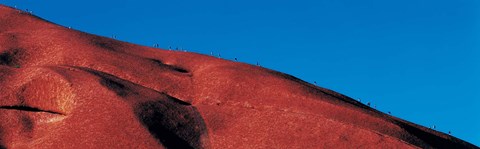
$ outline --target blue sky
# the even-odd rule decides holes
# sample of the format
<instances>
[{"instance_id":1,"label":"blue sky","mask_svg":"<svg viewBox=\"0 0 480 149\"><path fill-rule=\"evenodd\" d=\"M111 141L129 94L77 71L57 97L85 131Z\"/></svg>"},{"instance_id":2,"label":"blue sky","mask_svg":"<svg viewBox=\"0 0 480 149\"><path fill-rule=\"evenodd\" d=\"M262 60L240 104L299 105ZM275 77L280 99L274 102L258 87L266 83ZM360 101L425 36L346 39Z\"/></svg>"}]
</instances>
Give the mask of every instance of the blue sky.
<instances>
[{"instance_id":1,"label":"blue sky","mask_svg":"<svg viewBox=\"0 0 480 149\"><path fill-rule=\"evenodd\" d=\"M222 58L231 59L237 57L240 61L253 64L259 62L262 66L290 74L308 82L316 82L320 86L332 89L348 96L370 102L383 112L391 111L393 115L427 127L435 125L439 131L446 132L451 131L453 135L480 146L480 2L476 0L412 0L390 1L380 0L360 1L330 0L260 1L256 0L228 1L214 0L192 1L181 0L169 1L141 1L135 0L118 1L103 0L64 1L56 0L45 1L3 0L0 3L19 8L32 10L34 14L56 23L86 32L110 37L114 35L120 40L150 46L157 44L164 48L171 46L205 54L221 54Z\"/></svg>"}]
</instances>

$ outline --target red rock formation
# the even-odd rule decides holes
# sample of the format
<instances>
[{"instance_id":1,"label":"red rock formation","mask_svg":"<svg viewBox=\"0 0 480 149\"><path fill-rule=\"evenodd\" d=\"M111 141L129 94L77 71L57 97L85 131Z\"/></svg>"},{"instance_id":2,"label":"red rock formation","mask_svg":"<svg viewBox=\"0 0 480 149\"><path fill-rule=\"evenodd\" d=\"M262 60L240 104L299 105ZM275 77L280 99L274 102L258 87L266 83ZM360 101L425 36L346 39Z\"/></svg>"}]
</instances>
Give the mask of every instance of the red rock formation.
<instances>
[{"instance_id":1,"label":"red rock formation","mask_svg":"<svg viewBox=\"0 0 480 149\"><path fill-rule=\"evenodd\" d=\"M164 50L140 46L69 29L46 21L27 13L0 5L0 148L419 148L476 148L475 146L451 136L384 114L338 93L312 85L289 75L259 67L220 59L200 54Z\"/></svg>"}]
</instances>

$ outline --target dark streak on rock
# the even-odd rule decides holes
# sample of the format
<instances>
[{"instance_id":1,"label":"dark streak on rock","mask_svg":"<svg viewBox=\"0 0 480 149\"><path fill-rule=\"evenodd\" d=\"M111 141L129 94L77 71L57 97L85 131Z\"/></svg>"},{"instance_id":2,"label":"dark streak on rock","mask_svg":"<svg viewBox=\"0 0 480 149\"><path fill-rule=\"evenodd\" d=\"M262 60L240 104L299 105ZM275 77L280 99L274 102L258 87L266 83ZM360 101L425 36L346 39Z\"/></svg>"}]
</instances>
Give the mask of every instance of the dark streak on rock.
<instances>
[{"instance_id":1,"label":"dark streak on rock","mask_svg":"<svg viewBox=\"0 0 480 149\"><path fill-rule=\"evenodd\" d=\"M106 78L102 78L100 82L100 84L106 87L110 90L116 93L118 96L123 97L127 96L128 94L128 88L124 85L120 83L110 79Z\"/></svg>"},{"instance_id":2,"label":"dark streak on rock","mask_svg":"<svg viewBox=\"0 0 480 149\"><path fill-rule=\"evenodd\" d=\"M33 131L34 127L34 122L29 117L25 115L21 115L20 117L21 123L23 127L23 131L29 133Z\"/></svg>"},{"instance_id":3,"label":"dark streak on rock","mask_svg":"<svg viewBox=\"0 0 480 149\"><path fill-rule=\"evenodd\" d=\"M166 64L159 60L155 59L149 59L153 62L158 65L162 67L166 67L168 69L176 71L182 73L189 73L189 71L183 68L177 66L171 65Z\"/></svg>"},{"instance_id":4,"label":"dark streak on rock","mask_svg":"<svg viewBox=\"0 0 480 149\"><path fill-rule=\"evenodd\" d=\"M113 44L113 40L102 37L94 37L91 42L92 42L92 44L103 49L105 49L111 51L117 51L117 45Z\"/></svg>"},{"instance_id":5,"label":"dark streak on rock","mask_svg":"<svg viewBox=\"0 0 480 149\"><path fill-rule=\"evenodd\" d=\"M18 65L16 63L16 56L20 53L18 52L22 50L20 49L12 49L8 50L0 54L0 65L14 66Z\"/></svg>"},{"instance_id":6,"label":"dark streak on rock","mask_svg":"<svg viewBox=\"0 0 480 149\"><path fill-rule=\"evenodd\" d=\"M43 110L38 108L26 106L0 106L0 109L18 110L22 111L35 112L44 112L54 114L56 114L65 115L59 112L51 111L47 110Z\"/></svg>"}]
</instances>

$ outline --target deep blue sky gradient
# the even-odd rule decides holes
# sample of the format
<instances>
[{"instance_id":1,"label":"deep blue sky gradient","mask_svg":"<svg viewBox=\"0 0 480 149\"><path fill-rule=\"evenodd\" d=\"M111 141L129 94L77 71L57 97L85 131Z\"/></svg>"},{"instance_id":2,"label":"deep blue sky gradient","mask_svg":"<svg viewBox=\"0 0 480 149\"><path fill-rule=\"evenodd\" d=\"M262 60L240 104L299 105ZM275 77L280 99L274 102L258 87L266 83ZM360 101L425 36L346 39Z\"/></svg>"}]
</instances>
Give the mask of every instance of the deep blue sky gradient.
<instances>
[{"instance_id":1,"label":"deep blue sky gradient","mask_svg":"<svg viewBox=\"0 0 480 149\"><path fill-rule=\"evenodd\" d=\"M83 31L109 37L115 35L117 39L148 46L158 43L163 48L176 47L204 54L221 54L222 58L230 59L237 58L242 62L253 64L259 62L262 66L290 74L308 82L316 81L319 86L325 87L366 102L370 102L383 112L391 111L393 115L427 127L435 125L439 131L446 132L451 131L453 135L480 146L480 2L476 0L408 0L395 1L375 0L365 1L325 0L265 1L251 0L233 1L216 0L191 1L181 0L159 1L140 1L136 0L116 1L105 0L101 1L86 0L78 1L52 0L48 1L2 0L0 3L19 8L32 10L34 14L56 23Z\"/></svg>"}]
</instances>

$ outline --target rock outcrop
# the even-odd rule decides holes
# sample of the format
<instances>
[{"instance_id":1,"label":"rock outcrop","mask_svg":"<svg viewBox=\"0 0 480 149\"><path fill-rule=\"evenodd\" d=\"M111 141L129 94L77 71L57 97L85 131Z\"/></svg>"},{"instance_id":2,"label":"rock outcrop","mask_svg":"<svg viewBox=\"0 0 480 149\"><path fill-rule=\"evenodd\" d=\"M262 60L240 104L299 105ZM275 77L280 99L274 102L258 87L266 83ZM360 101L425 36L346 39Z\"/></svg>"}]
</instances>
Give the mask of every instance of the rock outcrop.
<instances>
[{"instance_id":1,"label":"rock outcrop","mask_svg":"<svg viewBox=\"0 0 480 149\"><path fill-rule=\"evenodd\" d=\"M221 59L200 54L146 47L89 34L57 25L27 13L5 6L0 6L0 148L478 148L473 145L446 134L429 129L388 115L375 110L339 93L312 85L289 75L256 66Z\"/></svg>"}]
</instances>

